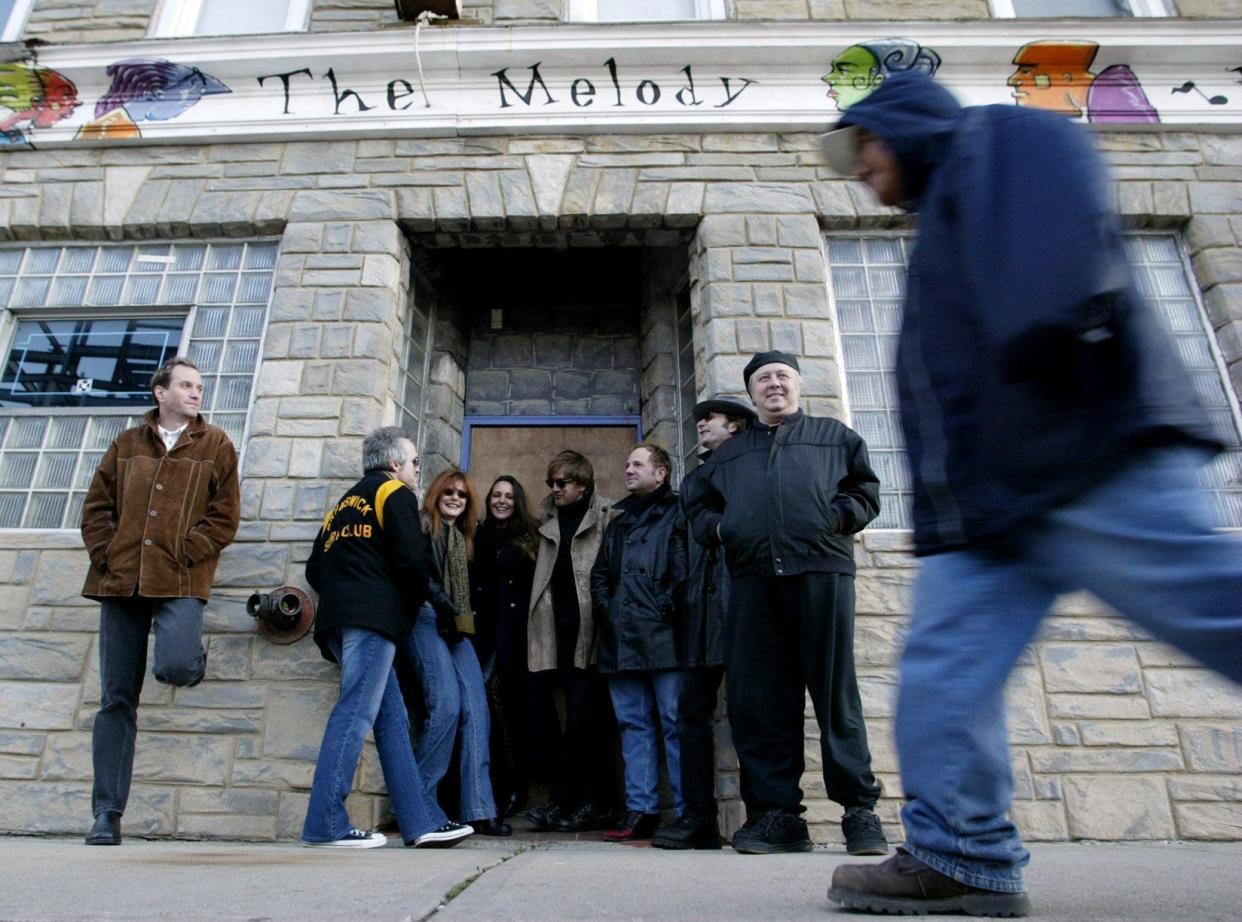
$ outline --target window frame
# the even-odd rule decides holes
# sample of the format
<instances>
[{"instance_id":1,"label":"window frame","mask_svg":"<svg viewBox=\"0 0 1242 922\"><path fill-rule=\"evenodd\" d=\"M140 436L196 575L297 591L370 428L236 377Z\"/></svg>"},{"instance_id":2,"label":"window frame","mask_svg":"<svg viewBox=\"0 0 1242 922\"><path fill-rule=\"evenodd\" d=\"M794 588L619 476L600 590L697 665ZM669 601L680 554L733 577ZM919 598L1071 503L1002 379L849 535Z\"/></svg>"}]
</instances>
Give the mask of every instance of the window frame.
<instances>
[{"instance_id":1,"label":"window frame","mask_svg":"<svg viewBox=\"0 0 1242 922\"><path fill-rule=\"evenodd\" d=\"M1193 268L1188 244L1183 232L1154 229L1128 229L1123 232L1123 238L1148 237L1164 237L1172 239L1177 249L1182 273L1194 302L1199 327L1224 393L1236 435L1242 445L1242 397L1233 386L1219 337L1212 324L1204 302L1203 292ZM854 429L854 397L849 380L849 367L846 361L842 329L836 291L831 279L832 265L828 255L828 240L835 239L862 240L872 238L904 239L912 244L918 237L917 231L909 229L854 229L845 231L831 231L820 234L824 243L823 254L827 276L826 285L834 331L834 343L842 377L842 404L844 421ZM910 533L912 529L907 526L888 526L878 527L873 524L868 530ZM1242 533L1242 527L1235 525L1221 525L1227 531ZM906 449L901 445L901 456L906 458ZM1136 275L1138 270L1131 265Z\"/></svg>"},{"instance_id":2,"label":"window frame","mask_svg":"<svg viewBox=\"0 0 1242 922\"><path fill-rule=\"evenodd\" d=\"M209 33L196 33L195 28L205 0L162 0L152 20L148 34L149 38L174 37L207 37ZM304 32L308 27L313 0L288 0L288 7L283 32ZM210 35L221 35L229 33L210 33ZM259 33L237 33L242 34L263 34Z\"/></svg>"},{"instance_id":3,"label":"window frame","mask_svg":"<svg viewBox=\"0 0 1242 922\"><path fill-rule=\"evenodd\" d=\"M6 21L0 24L0 42L15 42L20 40L34 4L34 0L17 0Z\"/></svg>"},{"instance_id":4,"label":"window frame","mask_svg":"<svg viewBox=\"0 0 1242 922\"><path fill-rule=\"evenodd\" d=\"M1177 15L1171 8L1171 4L1163 0L1125 0L1130 8L1132 16L1136 18L1165 18ZM1019 18L1016 14L1014 9L1013 0L988 0L994 18L1001 18L1012 19ZM1121 17L1094 17L1085 14L1077 18L1108 19Z\"/></svg>"},{"instance_id":5,"label":"window frame","mask_svg":"<svg viewBox=\"0 0 1242 922\"><path fill-rule=\"evenodd\" d=\"M634 20L631 22L680 22L726 20L728 15L726 0L695 0L695 15L693 19L683 20ZM599 23L598 0L565 0L564 21L578 23ZM624 23L610 21L606 24L617 25Z\"/></svg>"}]
</instances>

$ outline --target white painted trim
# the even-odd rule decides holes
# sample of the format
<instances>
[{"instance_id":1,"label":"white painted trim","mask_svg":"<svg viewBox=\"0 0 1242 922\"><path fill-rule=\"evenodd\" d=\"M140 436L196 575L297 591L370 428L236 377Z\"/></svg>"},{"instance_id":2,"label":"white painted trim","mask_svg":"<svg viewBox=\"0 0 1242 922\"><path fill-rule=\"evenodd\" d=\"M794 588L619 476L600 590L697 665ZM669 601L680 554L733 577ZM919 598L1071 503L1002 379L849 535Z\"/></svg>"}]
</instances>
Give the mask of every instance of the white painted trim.
<instances>
[{"instance_id":1,"label":"white painted trim","mask_svg":"<svg viewBox=\"0 0 1242 922\"><path fill-rule=\"evenodd\" d=\"M17 0L7 20L0 29L0 41L11 42L20 40L22 34L35 0Z\"/></svg>"},{"instance_id":2,"label":"white painted trim","mask_svg":"<svg viewBox=\"0 0 1242 922\"><path fill-rule=\"evenodd\" d=\"M599 23L599 0L565 0L564 17L566 22L587 23ZM725 0L695 0L695 19L700 20L725 20L727 15Z\"/></svg>"},{"instance_id":3,"label":"white painted trim","mask_svg":"<svg viewBox=\"0 0 1242 922\"><path fill-rule=\"evenodd\" d=\"M152 38L194 37L196 28L205 0L162 0L151 22L151 26L148 35ZM283 32L302 32L307 28L312 0L287 0L286 18L283 28Z\"/></svg>"},{"instance_id":4,"label":"white painted trim","mask_svg":"<svg viewBox=\"0 0 1242 922\"><path fill-rule=\"evenodd\" d=\"M1175 12L1166 0L1127 0L1133 17L1167 17L1174 16ZM1017 18L1012 0L988 0L994 16L998 18ZM1085 16L1082 18L1094 18Z\"/></svg>"}]
</instances>

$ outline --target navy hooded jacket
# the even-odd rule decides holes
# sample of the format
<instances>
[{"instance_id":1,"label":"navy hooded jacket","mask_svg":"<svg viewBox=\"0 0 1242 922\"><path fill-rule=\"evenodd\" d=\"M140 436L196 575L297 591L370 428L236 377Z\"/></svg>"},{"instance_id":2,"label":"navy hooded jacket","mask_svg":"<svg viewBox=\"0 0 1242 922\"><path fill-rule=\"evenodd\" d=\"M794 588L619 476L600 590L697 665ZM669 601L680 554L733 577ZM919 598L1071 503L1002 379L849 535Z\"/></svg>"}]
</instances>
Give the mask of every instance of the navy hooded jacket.
<instances>
[{"instance_id":1,"label":"navy hooded jacket","mask_svg":"<svg viewBox=\"0 0 1242 922\"><path fill-rule=\"evenodd\" d=\"M920 73L890 76L874 93L851 107L837 125L858 125L887 143L900 161L908 210L918 211L919 233L910 262L896 369L903 430L914 483L915 552L925 554L1001 539L1042 512L1066 502L1105 479L1138 450L1153 445L1187 441L1215 447L1219 444L1158 319L1135 288L1110 198L1104 167L1086 132L1061 115L1011 106L960 107L948 91Z\"/></svg>"}]
</instances>

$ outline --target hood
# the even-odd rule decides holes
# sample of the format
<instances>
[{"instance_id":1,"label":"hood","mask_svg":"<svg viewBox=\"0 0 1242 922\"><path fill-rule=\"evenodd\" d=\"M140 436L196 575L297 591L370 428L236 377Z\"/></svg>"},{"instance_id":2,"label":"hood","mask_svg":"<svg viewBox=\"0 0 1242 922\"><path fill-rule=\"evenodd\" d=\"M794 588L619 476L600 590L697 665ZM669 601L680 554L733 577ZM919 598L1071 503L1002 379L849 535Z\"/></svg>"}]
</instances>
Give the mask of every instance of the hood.
<instances>
[{"instance_id":1,"label":"hood","mask_svg":"<svg viewBox=\"0 0 1242 922\"><path fill-rule=\"evenodd\" d=\"M908 71L888 77L867 97L851 106L835 127L858 126L886 142L896 155L901 166L905 190L912 208L925 190L929 176L944 154L961 118L962 107L948 90L921 72Z\"/></svg>"}]
</instances>

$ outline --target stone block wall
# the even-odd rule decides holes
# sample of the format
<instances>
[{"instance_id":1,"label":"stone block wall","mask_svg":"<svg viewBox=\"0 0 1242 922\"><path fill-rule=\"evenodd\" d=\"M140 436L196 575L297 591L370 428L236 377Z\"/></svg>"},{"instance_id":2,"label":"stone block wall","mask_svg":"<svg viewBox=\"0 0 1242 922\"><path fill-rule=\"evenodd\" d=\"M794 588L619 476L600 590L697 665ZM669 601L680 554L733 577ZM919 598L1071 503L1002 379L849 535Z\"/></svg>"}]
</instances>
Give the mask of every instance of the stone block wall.
<instances>
[{"instance_id":1,"label":"stone block wall","mask_svg":"<svg viewBox=\"0 0 1242 922\"><path fill-rule=\"evenodd\" d=\"M337 679L309 640L281 648L256 637L243 605L249 592L297 582L324 507L358 476L361 435L395 417L392 393L412 272L434 248L469 247L476 261L501 248L619 247L648 252L644 275L671 283L676 262L688 260L699 393L741 392L741 367L753 350L786 347L804 355L807 401L812 413L841 412L844 394L824 273L821 229L867 231L909 224L816 164L811 135L762 133L386 140L0 151L0 236L11 241L280 236L281 251L243 461L244 518L237 543L225 552L207 615L208 679L195 690L148 685L142 709L131 830L198 836L285 838L298 834L315 753ZM1018 820L1030 838L1236 838L1242 806L1242 695L1082 598L1064 601L1020 665L1010 689ZM81 832L89 818L89 731L97 701L97 608L77 595L87 562L75 532L0 534L0 794L2 831ZM1133 224L1182 230L1236 391L1242 384L1242 137L1166 132L1097 134L1118 175L1117 202ZM901 792L890 738L894 669L915 569L901 532L875 531L859 540L857 654L877 769L886 784L883 813L894 820ZM422 448L435 465L457 461L472 326L447 286L438 299ZM641 412L649 430L667 432L664 287L646 288L638 307ZM808 807L817 840L838 841L837 807L825 800L812 724L808 722ZM386 809L378 765L367 755L350 806L359 825L372 824ZM741 822L733 757L721 741L720 777L729 827Z\"/></svg>"}]
</instances>

